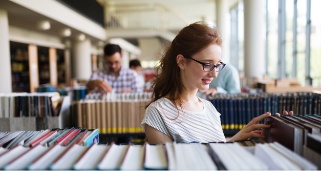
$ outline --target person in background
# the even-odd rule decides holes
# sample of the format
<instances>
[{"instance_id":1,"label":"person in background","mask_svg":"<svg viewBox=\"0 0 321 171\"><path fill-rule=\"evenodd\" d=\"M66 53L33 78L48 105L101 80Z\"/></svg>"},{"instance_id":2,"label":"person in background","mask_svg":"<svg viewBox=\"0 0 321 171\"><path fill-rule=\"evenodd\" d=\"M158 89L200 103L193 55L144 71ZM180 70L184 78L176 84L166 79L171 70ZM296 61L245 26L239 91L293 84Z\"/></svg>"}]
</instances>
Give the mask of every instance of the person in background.
<instances>
[{"instance_id":1,"label":"person in background","mask_svg":"<svg viewBox=\"0 0 321 171\"><path fill-rule=\"evenodd\" d=\"M240 82L239 74L237 70L234 66L230 64L226 64L223 70L218 74L217 78L213 79L214 80L210 83L209 88L208 90L200 91L201 92L205 93L205 95L210 95L214 96L216 94L234 94L241 93Z\"/></svg>"},{"instance_id":2,"label":"person in background","mask_svg":"<svg viewBox=\"0 0 321 171\"><path fill-rule=\"evenodd\" d=\"M93 73L90 79L87 84L87 89L91 90L96 89L102 94L109 93L113 91L117 93L133 92L137 92L137 74L132 70L128 68L121 67L122 58L122 54L120 46L115 44L107 44L104 48L104 55L105 63L103 71Z\"/></svg>"},{"instance_id":3,"label":"person in background","mask_svg":"<svg viewBox=\"0 0 321 171\"><path fill-rule=\"evenodd\" d=\"M141 65L140 61L136 59L132 60L131 60L129 64L130 65L130 69L134 70L135 72L136 70L137 76L137 81L136 79L138 90L136 91L140 92L143 92L145 84L145 80L143 75L141 73L142 68Z\"/></svg>"}]
</instances>

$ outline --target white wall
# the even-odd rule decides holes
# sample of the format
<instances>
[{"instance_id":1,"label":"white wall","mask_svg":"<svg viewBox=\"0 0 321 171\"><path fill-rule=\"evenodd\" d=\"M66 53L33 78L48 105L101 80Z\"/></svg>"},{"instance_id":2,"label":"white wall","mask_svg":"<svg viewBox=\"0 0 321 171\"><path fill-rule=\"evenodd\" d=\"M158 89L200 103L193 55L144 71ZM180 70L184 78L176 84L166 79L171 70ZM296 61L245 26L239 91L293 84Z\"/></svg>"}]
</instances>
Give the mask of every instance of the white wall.
<instances>
[{"instance_id":1,"label":"white wall","mask_svg":"<svg viewBox=\"0 0 321 171\"><path fill-rule=\"evenodd\" d=\"M11 0L11 1L20 5L24 7L32 10L43 15L55 20L66 25L78 30L84 33L92 36L100 40L106 40L107 37L105 29L99 25L87 18L81 15L75 11L58 2L54 0Z\"/></svg>"},{"instance_id":2,"label":"white wall","mask_svg":"<svg viewBox=\"0 0 321 171\"><path fill-rule=\"evenodd\" d=\"M57 48L62 49L66 48L60 37L50 35L37 32L13 26L9 26L9 37L10 41L13 41L28 44L32 44L41 46Z\"/></svg>"},{"instance_id":3,"label":"white wall","mask_svg":"<svg viewBox=\"0 0 321 171\"><path fill-rule=\"evenodd\" d=\"M0 93L8 93L12 92L11 68L10 58L9 36L8 16L7 12L4 10L0 9L0 50L1 54L0 59Z\"/></svg>"},{"instance_id":4,"label":"white wall","mask_svg":"<svg viewBox=\"0 0 321 171\"><path fill-rule=\"evenodd\" d=\"M91 42L88 38L87 40L81 41L73 41L72 46L72 64L71 62L72 68L72 78L88 80L90 77L92 73L92 69L91 52Z\"/></svg>"},{"instance_id":5,"label":"white wall","mask_svg":"<svg viewBox=\"0 0 321 171\"><path fill-rule=\"evenodd\" d=\"M160 60L161 56L161 52L162 48L159 39L155 38L139 38L138 40L140 48L141 48L142 53L138 57L139 60L144 61L152 60L152 61L156 60Z\"/></svg>"}]
</instances>

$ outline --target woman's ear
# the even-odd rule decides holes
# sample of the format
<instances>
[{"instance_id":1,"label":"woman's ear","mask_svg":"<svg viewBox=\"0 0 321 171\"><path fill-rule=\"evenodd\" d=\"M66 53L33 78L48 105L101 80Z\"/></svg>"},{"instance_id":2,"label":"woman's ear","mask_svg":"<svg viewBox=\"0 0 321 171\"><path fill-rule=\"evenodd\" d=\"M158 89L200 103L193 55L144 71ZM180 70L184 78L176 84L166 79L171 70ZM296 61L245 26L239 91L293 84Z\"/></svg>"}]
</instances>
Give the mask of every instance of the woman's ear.
<instances>
[{"instance_id":1,"label":"woman's ear","mask_svg":"<svg viewBox=\"0 0 321 171\"><path fill-rule=\"evenodd\" d=\"M178 65L180 69L184 69L185 65L185 59L183 55L179 54L179 56L178 54L176 60Z\"/></svg>"}]
</instances>

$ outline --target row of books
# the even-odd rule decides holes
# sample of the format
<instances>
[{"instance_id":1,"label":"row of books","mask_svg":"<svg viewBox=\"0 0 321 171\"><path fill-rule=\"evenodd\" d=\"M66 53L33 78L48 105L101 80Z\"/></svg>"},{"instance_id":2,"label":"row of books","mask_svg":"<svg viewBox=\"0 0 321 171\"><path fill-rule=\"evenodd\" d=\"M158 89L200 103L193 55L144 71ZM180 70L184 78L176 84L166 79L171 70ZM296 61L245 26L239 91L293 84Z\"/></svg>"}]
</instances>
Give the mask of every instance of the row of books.
<instances>
[{"instance_id":1,"label":"row of books","mask_svg":"<svg viewBox=\"0 0 321 171\"><path fill-rule=\"evenodd\" d=\"M78 87L74 87L72 91L72 98L74 101L78 101L82 99L85 99L86 97L86 87L84 86L80 86Z\"/></svg>"},{"instance_id":2,"label":"row of books","mask_svg":"<svg viewBox=\"0 0 321 171\"><path fill-rule=\"evenodd\" d=\"M303 116L310 114L321 114L321 94L303 92L301 93L269 93L255 94L253 95L249 94L227 95L218 95L209 99L216 108L221 114L222 129L240 129L242 128L255 117L256 117L267 112L269 112L273 114L278 113L282 114L284 110L288 111L292 111L297 114Z\"/></svg>"},{"instance_id":3,"label":"row of books","mask_svg":"<svg viewBox=\"0 0 321 171\"><path fill-rule=\"evenodd\" d=\"M73 126L71 125L70 104L70 96L61 96L60 99L61 99L59 103L61 103L60 108L58 115L59 116L37 117L33 116L27 117L10 117L0 118L0 132L5 132L22 131L26 130L33 131L38 131L48 129L60 128L61 129Z\"/></svg>"},{"instance_id":4,"label":"row of books","mask_svg":"<svg viewBox=\"0 0 321 171\"><path fill-rule=\"evenodd\" d=\"M92 129L92 130L77 128L67 128L63 129L56 129L36 131L24 131L4 132L0 132L0 147L7 149L11 149L17 146L30 147L34 147L40 145L46 147L51 147L55 145L68 146L75 144L89 146L93 143L98 143L99 139L98 134L99 134L98 129Z\"/></svg>"},{"instance_id":5,"label":"row of books","mask_svg":"<svg viewBox=\"0 0 321 171\"><path fill-rule=\"evenodd\" d=\"M33 167L47 167L48 162L53 162L59 155L63 155L64 152L74 146L85 147L91 146L93 142L97 141L98 144L98 130L67 129L62 130L47 130L32 132L27 131L21 132L0 133L0 142L9 140L9 146L18 142L14 147L10 149L6 148L0 146L0 169L13 170L18 170L33 169ZM34 165L31 168L30 164Z\"/></svg>"},{"instance_id":6,"label":"row of books","mask_svg":"<svg viewBox=\"0 0 321 171\"><path fill-rule=\"evenodd\" d=\"M271 126L265 134L265 142L278 142L288 148L292 150L296 153L306 158L317 165L321 170L321 116L304 116L306 117L298 116L285 116L281 117L274 117L268 118Z\"/></svg>"},{"instance_id":7,"label":"row of books","mask_svg":"<svg viewBox=\"0 0 321 171\"><path fill-rule=\"evenodd\" d=\"M95 100L81 100L71 105L71 113L73 118L72 121L79 127L91 129L94 128L98 128L100 133L132 133L143 132L142 127L141 129L140 124L144 117L145 113L145 108L150 102L145 100L137 101L130 100L124 101L117 101Z\"/></svg>"},{"instance_id":8,"label":"row of books","mask_svg":"<svg viewBox=\"0 0 321 171\"><path fill-rule=\"evenodd\" d=\"M58 92L54 92L52 93L16 93L4 94L0 94L0 118L23 117L41 117L54 116L58 116L60 108L61 102L60 96Z\"/></svg>"},{"instance_id":9,"label":"row of books","mask_svg":"<svg viewBox=\"0 0 321 171\"><path fill-rule=\"evenodd\" d=\"M183 144L169 143L162 145L151 145L146 143L143 145L117 145L113 143L109 145L103 145L93 144L89 147L76 144L69 147L57 145L50 148L49 149L39 145L30 149L19 146L8 151L0 148L0 168L10 170L36 169L69 170L73 169L78 170L91 170L95 169L106 170L140 170L144 169L149 170L221 170L313 170L318 170L317 166L304 158L294 153L278 143L274 143L258 144L254 147L250 148L241 146L237 143L213 143L205 144L195 143Z\"/></svg>"},{"instance_id":10,"label":"row of books","mask_svg":"<svg viewBox=\"0 0 321 171\"><path fill-rule=\"evenodd\" d=\"M286 116L280 117L272 116L269 120L271 126L266 133L266 142L273 142L277 141L288 148L301 155L303 155L303 151L304 146L306 146L317 152L321 154L321 116ZM319 147L315 148L311 143L316 135L320 137Z\"/></svg>"},{"instance_id":11,"label":"row of books","mask_svg":"<svg viewBox=\"0 0 321 171\"><path fill-rule=\"evenodd\" d=\"M0 118L0 131L6 132L15 131L24 131L22 130L37 131L47 129L59 128L62 127L60 122L61 122L59 117L14 117L10 118Z\"/></svg>"},{"instance_id":12,"label":"row of books","mask_svg":"<svg viewBox=\"0 0 321 171\"><path fill-rule=\"evenodd\" d=\"M85 99L101 100L112 101L126 101L130 100L135 101L142 101L140 100L146 101L151 100L152 96L152 92L135 92L121 93L117 93L113 92L111 93L103 94L103 95L100 93L91 93L86 95Z\"/></svg>"}]
</instances>

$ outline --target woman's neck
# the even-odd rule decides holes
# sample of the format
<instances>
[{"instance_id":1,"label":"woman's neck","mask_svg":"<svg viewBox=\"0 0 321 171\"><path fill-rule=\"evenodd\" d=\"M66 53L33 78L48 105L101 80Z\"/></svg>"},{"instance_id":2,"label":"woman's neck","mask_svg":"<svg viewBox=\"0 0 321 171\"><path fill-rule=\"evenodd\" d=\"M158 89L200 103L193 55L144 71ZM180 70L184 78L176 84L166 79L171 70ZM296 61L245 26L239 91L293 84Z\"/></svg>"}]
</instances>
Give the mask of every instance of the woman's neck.
<instances>
[{"instance_id":1,"label":"woman's neck","mask_svg":"<svg viewBox=\"0 0 321 171\"><path fill-rule=\"evenodd\" d=\"M197 89L193 90L188 90L184 89L182 92L182 94L180 96L182 101L185 102L193 102L191 103L199 102L199 100L196 95L198 90Z\"/></svg>"}]
</instances>

